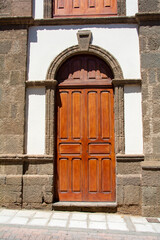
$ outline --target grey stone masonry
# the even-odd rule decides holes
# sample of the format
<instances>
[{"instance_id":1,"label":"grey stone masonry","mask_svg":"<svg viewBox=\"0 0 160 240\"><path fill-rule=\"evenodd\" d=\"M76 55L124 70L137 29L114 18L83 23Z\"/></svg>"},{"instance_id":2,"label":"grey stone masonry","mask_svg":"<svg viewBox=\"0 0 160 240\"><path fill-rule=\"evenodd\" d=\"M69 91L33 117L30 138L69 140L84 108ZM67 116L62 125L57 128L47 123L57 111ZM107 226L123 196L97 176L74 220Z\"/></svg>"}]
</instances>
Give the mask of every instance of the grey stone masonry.
<instances>
[{"instance_id":1,"label":"grey stone masonry","mask_svg":"<svg viewBox=\"0 0 160 240\"><path fill-rule=\"evenodd\" d=\"M144 12L148 13L149 12L160 12L160 1L158 0L139 0L139 12Z\"/></svg>"},{"instance_id":2,"label":"grey stone masonry","mask_svg":"<svg viewBox=\"0 0 160 240\"><path fill-rule=\"evenodd\" d=\"M160 161L145 161L142 165L142 215L145 216L153 217L154 216L160 216Z\"/></svg>"},{"instance_id":3,"label":"grey stone masonry","mask_svg":"<svg viewBox=\"0 0 160 240\"><path fill-rule=\"evenodd\" d=\"M141 26L139 31L140 35L140 43L141 63L142 85L142 99L143 117L144 149L145 159L152 160L160 160L160 130L159 126L160 120L160 26L156 24L155 26L149 25L151 26Z\"/></svg>"},{"instance_id":4,"label":"grey stone masonry","mask_svg":"<svg viewBox=\"0 0 160 240\"><path fill-rule=\"evenodd\" d=\"M20 0L22 1L16 0L0 0L0 17L12 17L27 16L31 16L32 14L32 0Z\"/></svg>"},{"instance_id":5,"label":"grey stone masonry","mask_svg":"<svg viewBox=\"0 0 160 240\"><path fill-rule=\"evenodd\" d=\"M0 120L0 154L23 153L24 143L24 117L25 95L25 88L26 66L27 40L27 29L20 29L11 27L7 27L7 29L1 27L0 36Z\"/></svg>"}]
</instances>

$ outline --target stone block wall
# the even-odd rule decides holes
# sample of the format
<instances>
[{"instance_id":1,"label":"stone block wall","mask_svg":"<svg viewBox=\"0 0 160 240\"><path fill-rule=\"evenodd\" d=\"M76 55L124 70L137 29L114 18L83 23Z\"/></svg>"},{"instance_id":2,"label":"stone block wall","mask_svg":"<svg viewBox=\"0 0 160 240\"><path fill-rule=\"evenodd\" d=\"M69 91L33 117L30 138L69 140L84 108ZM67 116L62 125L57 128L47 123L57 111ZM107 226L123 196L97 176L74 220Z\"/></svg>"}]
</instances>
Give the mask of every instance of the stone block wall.
<instances>
[{"instance_id":1,"label":"stone block wall","mask_svg":"<svg viewBox=\"0 0 160 240\"><path fill-rule=\"evenodd\" d=\"M35 208L44 209L42 208L48 209L52 209L53 197L53 160L49 161L51 162L39 162L35 161L27 162L24 163L23 187L23 205L22 203L23 208L28 208L26 209Z\"/></svg>"},{"instance_id":2,"label":"stone block wall","mask_svg":"<svg viewBox=\"0 0 160 240\"><path fill-rule=\"evenodd\" d=\"M147 161L142 164L142 214L143 216L156 217L156 216L159 217L160 215L160 161Z\"/></svg>"},{"instance_id":3,"label":"stone block wall","mask_svg":"<svg viewBox=\"0 0 160 240\"><path fill-rule=\"evenodd\" d=\"M16 0L0 0L0 17L19 17L23 16L31 17L32 15L32 0L20 0L22 1Z\"/></svg>"},{"instance_id":4,"label":"stone block wall","mask_svg":"<svg viewBox=\"0 0 160 240\"><path fill-rule=\"evenodd\" d=\"M139 0L139 12L144 12L148 13L149 12L160 12L160 1L158 0Z\"/></svg>"},{"instance_id":5,"label":"stone block wall","mask_svg":"<svg viewBox=\"0 0 160 240\"><path fill-rule=\"evenodd\" d=\"M160 25L158 21L157 22L145 23L139 27L140 41L141 65L142 81L142 99L143 121L143 131L144 147L145 161L142 166L142 214L145 216L160 216L160 177L160 170L158 166L160 165Z\"/></svg>"},{"instance_id":6,"label":"stone block wall","mask_svg":"<svg viewBox=\"0 0 160 240\"><path fill-rule=\"evenodd\" d=\"M18 154L23 153L24 143L24 122L25 91L26 65L27 43L27 29L20 29L15 26L11 27L7 26L8 27L1 27L0 34L0 154L11 154L15 153Z\"/></svg>"},{"instance_id":7,"label":"stone block wall","mask_svg":"<svg viewBox=\"0 0 160 240\"><path fill-rule=\"evenodd\" d=\"M27 158L23 156L12 156L8 157L6 156L2 157L1 155L0 160L0 207L17 208L22 208L30 209L34 208L43 209L52 209L53 197L53 160L47 157L39 161L35 160L35 157L31 158Z\"/></svg>"},{"instance_id":8,"label":"stone block wall","mask_svg":"<svg viewBox=\"0 0 160 240\"><path fill-rule=\"evenodd\" d=\"M117 157L117 205L118 205L117 209L119 213L137 215L141 215L141 205L142 197L141 188L142 182L141 165L141 161L143 161L144 157L143 155L139 156L123 155L118 154Z\"/></svg>"},{"instance_id":9,"label":"stone block wall","mask_svg":"<svg viewBox=\"0 0 160 240\"><path fill-rule=\"evenodd\" d=\"M19 208L21 207L22 199L22 174L23 170L21 161L17 160L13 161L11 161L11 159L8 159L7 162L5 157L0 159L0 206L4 207L15 208Z\"/></svg>"},{"instance_id":10,"label":"stone block wall","mask_svg":"<svg viewBox=\"0 0 160 240\"><path fill-rule=\"evenodd\" d=\"M142 84L142 97L143 103L142 101L143 118L144 140L144 151L146 160L160 160L160 102L160 25L158 26L158 22L154 25L146 26L148 25L141 26L139 31L140 35L140 44L141 62Z\"/></svg>"}]
</instances>

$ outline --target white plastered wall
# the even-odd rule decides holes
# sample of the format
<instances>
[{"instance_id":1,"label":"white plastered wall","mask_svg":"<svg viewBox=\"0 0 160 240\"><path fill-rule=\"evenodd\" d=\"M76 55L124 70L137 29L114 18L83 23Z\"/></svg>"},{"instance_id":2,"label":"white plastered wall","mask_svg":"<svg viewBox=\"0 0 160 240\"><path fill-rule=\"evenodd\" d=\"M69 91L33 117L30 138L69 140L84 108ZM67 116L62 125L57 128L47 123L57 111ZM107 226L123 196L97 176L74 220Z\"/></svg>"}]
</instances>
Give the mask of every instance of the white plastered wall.
<instances>
[{"instance_id":1,"label":"white plastered wall","mask_svg":"<svg viewBox=\"0 0 160 240\"><path fill-rule=\"evenodd\" d=\"M138 0L126 0L126 15L129 16L134 16L137 12L138 14Z\"/></svg>"},{"instance_id":2,"label":"white plastered wall","mask_svg":"<svg viewBox=\"0 0 160 240\"><path fill-rule=\"evenodd\" d=\"M44 0L34 0L32 1L33 11L33 18L38 19L43 19L44 5Z\"/></svg>"},{"instance_id":3,"label":"white plastered wall","mask_svg":"<svg viewBox=\"0 0 160 240\"><path fill-rule=\"evenodd\" d=\"M26 113L27 125L27 147L26 145L27 150L27 154L44 154L45 152L45 88L43 87L40 87L36 88L28 88L27 91L26 95L27 101L27 109Z\"/></svg>"},{"instance_id":4,"label":"white plastered wall","mask_svg":"<svg viewBox=\"0 0 160 240\"><path fill-rule=\"evenodd\" d=\"M77 44L77 38L76 33L80 30L91 30L93 38L92 44L100 47L105 49L111 53L115 57L119 63L122 69L125 78L140 78L140 63L139 46L139 42L137 26L132 24L128 25L119 24L115 25L114 25L80 26L56 26L34 27L30 28L29 35L29 47L28 70L28 80L44 80L46 77L47 71L51 63L56 56L60 53L67 48Z\"/></svg>"},{"instance_id":5,"label":"white plastered wall","mask_svg":"<svg viewBox=\"0 0 160 240\"><path fill-rule=\"evenodd\" d=\"M54 58L64 50L74 45L78 45L76 33L80 30L91 30L93 38L92 43L108 51L116 58L120 65L125 79L136 79L141 78L140 68L139 40L138 35L137 26L132 24L128 25L118 24L117 25L111 24L112 25L68 26L50 26L32 27L29 31L29 41L28 50L29 54L28 59L28 81L45 80L47 73L49 67ZM141 93L134 92L130 93L125 92L125 127L126 149L126 153L131 154L139 154L143 152L142 147L143 144L142 139L142 131L141 112L138 110L141 105ZM35 149L31 149L32 143L32 137L28 137L28 148L29 153L36 152L40 154L44 152L44 140L45 139L44 132L45 127L41 127L38 131L40 135L44 138L39 144ZM131 112L127 106L131 106L131 101L129 96L132 96L135 108L135 114L139 116L136 120L136 124L131 126L131 120L129 115ZM31 128L33 128L31 121L28 127L29 136L33 135ZM41 107L41 111L45 114L45 104ZM33 104L36 104L36 101L40 101L36 97ZM43 96L43 101L45 101L45 96ZM134 147L133 144L133 139L134 141Z\"/></svg>"},{"instance_id":6,"label":"white plastered wall","mask_svg":"<svg viewBox=\"0 0 160 240\"><path fill-rule=\"evenodd\" d=\"M142 99L141 94L141 87L138 85L125 85L124 90L124 99L125 119L125 153L128 154L143 154L143 145L142 120L142 108L141 103Z\"/></svg>"}]
</instances>

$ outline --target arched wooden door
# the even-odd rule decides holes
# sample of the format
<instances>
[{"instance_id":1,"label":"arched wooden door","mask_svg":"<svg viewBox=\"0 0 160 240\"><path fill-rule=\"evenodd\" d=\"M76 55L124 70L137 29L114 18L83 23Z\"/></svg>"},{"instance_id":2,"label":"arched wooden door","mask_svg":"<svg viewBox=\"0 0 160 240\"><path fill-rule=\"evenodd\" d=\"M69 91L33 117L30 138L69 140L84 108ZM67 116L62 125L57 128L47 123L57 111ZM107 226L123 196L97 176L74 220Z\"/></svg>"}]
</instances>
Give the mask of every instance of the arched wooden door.
<instances>
[{"instance_id":1,"label":"arched wooden door","mask_svg":"<svg viewBox=\"0 0 160 240\"><path fill-rule=\"evenodd\" d=\"M57 96L58 107L57 112L57 175L58 197L59 201L115 201L115 166L114 143L114 122L113 99L113 91L111 83L112 73L106 64L100 59L91 55L79 55L71 58L62 65L57 74L57 77L59 84Z\"/></svg>"}]
</instances>

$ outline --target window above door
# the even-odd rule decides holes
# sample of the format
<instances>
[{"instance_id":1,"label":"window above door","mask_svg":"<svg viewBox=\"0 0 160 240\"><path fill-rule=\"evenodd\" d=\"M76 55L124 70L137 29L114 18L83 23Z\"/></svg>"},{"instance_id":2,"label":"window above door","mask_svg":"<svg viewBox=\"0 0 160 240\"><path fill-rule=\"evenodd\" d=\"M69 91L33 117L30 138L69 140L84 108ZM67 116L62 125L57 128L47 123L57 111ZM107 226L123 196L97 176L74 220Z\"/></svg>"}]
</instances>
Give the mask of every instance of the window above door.
<instances>
[{"instance_id":1,"label":"window above door","mask_svg":"<svg viewBox=\"0 0 160 240\"><path fill-rule=\"evenodd\" d=\"M98 17L109 16L117 15L117 1L115 0L54 0L53 3L53 17L59 18L64 17Z\"/></svg>"}]
</instances>

